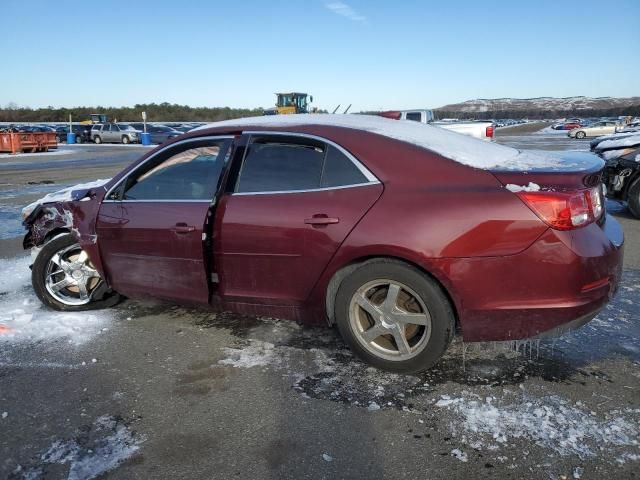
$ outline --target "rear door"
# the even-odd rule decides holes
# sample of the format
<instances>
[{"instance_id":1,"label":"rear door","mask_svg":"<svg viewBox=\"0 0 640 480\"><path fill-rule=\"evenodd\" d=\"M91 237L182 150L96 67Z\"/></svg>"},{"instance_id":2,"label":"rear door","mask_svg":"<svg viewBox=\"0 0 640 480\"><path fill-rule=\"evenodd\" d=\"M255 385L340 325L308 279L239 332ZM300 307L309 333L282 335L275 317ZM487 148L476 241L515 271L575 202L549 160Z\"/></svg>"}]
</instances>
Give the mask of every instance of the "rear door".
<instances>
[{"instance_id":1,"label":"rear door","mask_svg":"<svg viewBox=\"0 0 640 480\"><path fill-rule=\"evenodd\" d=\"M216 237L214 241L215 263L220 280L219 293L228 301L264 304L299 305L306 300L319 277L342 242L365 213L379 197L383 189L382 185L360 162L339 146L318 138L299 135L254 134L244 138L247 148L241 149L243 158L234 157L226 194L222 196L216 215Z\"/></svg>"},{"instance_id":2,"label":"rear door","mask_svg":"<svg viewBox=\"0 0 640 480\"><path fill-rule=\"evenodd\" d=\"M204 255L204 227L225 161L231 139L227 137L213 137L178 143L163 150L138 167L110 191L100 208L96 228L100 241L100 250L108 281L115 290L127 296L154 296L199 303L207 303L209 296L206 259Z\"/></svg>"}]
</instances>

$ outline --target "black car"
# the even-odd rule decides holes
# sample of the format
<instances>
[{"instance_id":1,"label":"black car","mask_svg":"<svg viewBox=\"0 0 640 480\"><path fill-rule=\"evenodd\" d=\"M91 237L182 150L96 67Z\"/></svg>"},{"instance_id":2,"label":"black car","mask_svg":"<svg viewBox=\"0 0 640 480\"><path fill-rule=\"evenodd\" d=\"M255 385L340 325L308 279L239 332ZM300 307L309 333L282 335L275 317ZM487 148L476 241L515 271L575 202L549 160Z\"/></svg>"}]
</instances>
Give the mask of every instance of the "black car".
<instances>
[{"instance_id":1,"label":"black car","mask_svg":"<svg viewBox=\"0 0 640 480\"><path fill-rule=\"evenodd\" d=\"M72 125L72 132L76 134L76 143L83 143L91 141L91 125ZM63 125L56 127L57 138L59 143L67 141L67 135L69 132L69 125Z\"/></svg>"},{"instance_id":2,"label":"black car","mask_svg":"<svg viewBox=\"0 0 640 480\"><path fill-rule=\"evenodd\" d=\"M623 148L603 150L597 153L605 160L605 167L603 171L603 183L606 188L606 197L612 199L627 202L629 210L635 218L640 219L640 144Z\"/></svg>"},{"instance_id":3,"label":"black car","mask_svg":"<svg viewBox=\"0 0 640 480\"><path fill-rule=\"evenodd\" d=\"M183 134L183 132L179 131L167 126L163 125L156 125L146 124L146 132L150 134L151 143L159 144L163 143L168 140ZM135 122L137 123L130 123L128 124L137 130L143 132L144 127L143 123Z\"/></svg>"}]
</instances>

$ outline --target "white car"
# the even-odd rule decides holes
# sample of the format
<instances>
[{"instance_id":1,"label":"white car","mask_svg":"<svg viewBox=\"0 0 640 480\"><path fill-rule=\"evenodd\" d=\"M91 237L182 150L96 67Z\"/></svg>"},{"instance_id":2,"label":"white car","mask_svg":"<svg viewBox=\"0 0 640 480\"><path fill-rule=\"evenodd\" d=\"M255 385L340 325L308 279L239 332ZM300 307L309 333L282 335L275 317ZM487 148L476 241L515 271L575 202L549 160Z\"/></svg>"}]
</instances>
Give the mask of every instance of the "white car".
<instances>
[{"instance_id":1,"label":"white car","mask_svg":"<svg viewBox=\"0 0 640 480\"><path fill-rule=\"evenodd\" d=\"M582 139L588 137L596 137L609 134L615 133L616 129L619 125L613 121L601 121L589 125L584 127L576 128L569 131L568 136L572 138Z\"/></svg>"}]
</instances>

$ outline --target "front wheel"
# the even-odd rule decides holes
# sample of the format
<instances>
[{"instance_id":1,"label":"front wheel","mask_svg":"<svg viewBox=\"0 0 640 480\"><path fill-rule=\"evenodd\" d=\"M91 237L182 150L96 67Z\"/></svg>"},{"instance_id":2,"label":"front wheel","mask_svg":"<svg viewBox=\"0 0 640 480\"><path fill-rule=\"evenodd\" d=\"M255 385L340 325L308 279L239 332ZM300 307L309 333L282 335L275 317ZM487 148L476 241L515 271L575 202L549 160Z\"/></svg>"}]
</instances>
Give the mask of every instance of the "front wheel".
<instances>
[{"instance_id":1,"label":"front wheel","mask_svg":"<svg viewBox=\"0 0 640 480\"><path fill-rule=\"evenodd\" d=\"M453 336L455 320L452 308L446 296L438 284L415 267L393 260L381 259L365 263L343 280L337 292L335 316L338 328L344 340L360 358L378 368L399 373L416 373L429 368L435 364L445 352Z\"/></svg>"},{"instance_id":2,"label":"front wheel","mask_svg":"<svg viewBox=\"0 0 640 480\"><path fill-rule=\"evenodd\" d=\"M102 140L100 136L96 136L94 139L94 143L97 144L101 144L102 142Z\"/></svg>"},{"instance_id":3,"label":"front wheel","mask_svg":"<svg viewBox=\"0 0 640 480\"><path fill-rule=\"evenodd\" d=\"M129 144L130 142L130 138L126 135L122 137L122 144Z\"/></svg>"},{"instance_id":4,"label":"front wheel","mask_svg":"<svg viewBox=\"0 0 640 480\"><path fill-rule=\"evenodd\" d=\"M32 284L38 298L46 305L56 310L67 311L76 311L105 308L115 305L120 299L119 295L113 292L105 290L102 279L85 252L71 234L65 234L55 238L44 245L33 264L32 275Z\"/></svg>"},{"instance_id":5,"label":"front wheel","mask_svg":"<svg viewBox=\"0 0 640 480\"><path fill-rule=\"evenodd\" d=\"M584 139L586 137L586 133L581 131L579 132L577 132L575 136L578 139Z\"/></svg>"}]
</instances>

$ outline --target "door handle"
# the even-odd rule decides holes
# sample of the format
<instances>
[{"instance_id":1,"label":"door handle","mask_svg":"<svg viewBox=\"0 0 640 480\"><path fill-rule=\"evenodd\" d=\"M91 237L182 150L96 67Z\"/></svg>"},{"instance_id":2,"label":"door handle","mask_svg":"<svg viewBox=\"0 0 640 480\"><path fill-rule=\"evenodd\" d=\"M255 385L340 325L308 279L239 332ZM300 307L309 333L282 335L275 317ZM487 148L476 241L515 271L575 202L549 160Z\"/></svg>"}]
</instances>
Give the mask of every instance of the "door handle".
<instances>
[{"instance_id":1,"label":"door handle","mask_svg":"<svg viewBox=\"0 0 640 480\"><path fill-rule=\"evenodd\" d=\"M172 228L172 231L181 234L189 233L195 231L195 227L194 226L190 226L183 223L178 223L180 224L176 224L174 228Z\"/></svg>"},{"instance_id":2,"label":"door handle","mask_svg":"<svg viewBox=\"0 0 640 480\"><path fill-rule=\"evenodd\" d=\"M333 217L329 217L325 214L317 214L310 218L304 219L304 223L314 226L325 226L331 224L335 224L339 223L339 218Z\"/></svg>"}]
</instances>

